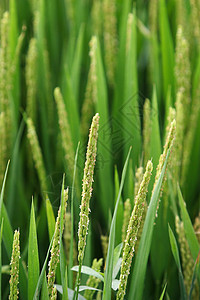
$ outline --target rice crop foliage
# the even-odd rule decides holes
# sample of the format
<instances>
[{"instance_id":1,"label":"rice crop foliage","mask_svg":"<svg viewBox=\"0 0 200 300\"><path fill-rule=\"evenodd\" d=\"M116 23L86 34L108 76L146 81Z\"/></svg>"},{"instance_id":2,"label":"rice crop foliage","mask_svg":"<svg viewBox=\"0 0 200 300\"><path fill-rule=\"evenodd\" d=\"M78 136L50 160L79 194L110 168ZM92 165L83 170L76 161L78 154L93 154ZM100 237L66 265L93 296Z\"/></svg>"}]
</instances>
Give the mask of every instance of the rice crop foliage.
<instances>
[{"instance_id":1,"label":"rice crop foliage","mask_svg":"<svg viewBox=\"0 0 200 300\"><path fill-rule=\"evenodd\" d=\"M199 244L200 238L200 187L199 183L200 163L200 12L200 3L196 0L125 0L93 0L89 1L77 0L29 0L25 1L0 0L0 231L0 299L67 299L104 299L198 299L200 294Z\"/></svg>"}]
</instances>

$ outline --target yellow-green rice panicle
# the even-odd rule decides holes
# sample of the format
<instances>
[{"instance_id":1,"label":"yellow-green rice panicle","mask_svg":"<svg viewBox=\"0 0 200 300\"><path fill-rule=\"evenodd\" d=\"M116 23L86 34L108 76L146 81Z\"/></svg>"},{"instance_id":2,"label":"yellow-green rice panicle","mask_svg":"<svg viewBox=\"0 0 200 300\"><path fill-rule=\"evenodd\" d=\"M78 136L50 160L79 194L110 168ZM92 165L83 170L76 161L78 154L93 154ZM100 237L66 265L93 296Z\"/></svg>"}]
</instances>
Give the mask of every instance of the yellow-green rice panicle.
<instances>
[{"instance_id":1,"label":"yellow-green rice panicle","mask_svg":"<svg viewBox=\"0 0 200 300\"><path fill-rule=\"evenodd\" d=\"M83 260L86 242L86 237L88 230L89 218L88 216L90 211L89 204L92 193L92 187L93 177L97 151L97 143L99 123L99 115L98 113L93 117L92 124L90 130L89 139L87 149L85 165L84 172L82 188L82 197L80 209L81 209L80 213L80 217L78 233L78 260L80 264Z\"/></svg>"},{"instance_id":2,"label":"yellow-green rice panicle","mask_svg":"<svg viewBox=\"0 0 200 300\"><path fill-rule=\"evenodd\" d=\"M50 297L50 300L56 300L57 298L57 291L56 287L54 287L52 293Z\"/></svg>"},{"instance_id":3,"label":"yellow-green rice panicle","mask_svg":"<svg viewBox=\"0 0 200 300\"><path fill-rule=\"evenodd\" d=\"M149 3L149 27L152 33L155 34L157 32L158 24L158 0L151 0Z\"/></svg>"},{"instance_id":4,"label":"yellow-green rice panicle","mask_svg":"<svg viewBox=\"0 0 200 300\"><path fill-rule=\"evenodd\" d=\"M188 37L189 31L190 29L186 20L187 20L186 17L187 17L186 12L185 1L183 0L177 0L176 3L176 12L177 24L177 28L180 25L183 29L186 35L186 37Z\"/></svg>"},{"instance_id":5,"label":"yellow-green rice panicle","mask_svg":"<svg viewBox=\"0 0 200 300\"><path fill-rule=\"evenodd\" d=\"M172 121L175 119L176 119L176 109L170 106L169 109L167 118L167 122L165 132L165 138L164 140L166 141L168 133L170 129Z\"/></svg>"},{"instance_id":6,"label":"yellow-green rice panicle","mask_svg":"<svg viewBox=\"0 0 200 300\"><path fill-rule=\"evenodd\" d=\"M200 245L200 213L195 219L193 227L194 227L194 230L199 243Z\"/></svg>"},{"instance_id":7,"label":"yellow-green rice panicle","mask_svg":"<svg viewBox=\"0 0 200 300\"><path fill-rule=\"evenodd\" d=\"M124 243L125 241L127 230L131 214L131 203L129 197L124 203L124 213L123 218L122 233L122 242Z\"/></svg>"},{"instance_id":8,"label":"yellow-green rice panicle","mask_svg":"<svg viewBox=\"0 0 200 300\"><path fill-rule=\"evenodd\" d=\"M144 225L147 212L148 208L148 205L146 201L144 201L144 209L142 214L140 226L138 230L137 239L135 246L135 254L136 256L139 248L139 245L141 238L143 230Z\"/></svg>"},{"instance_id":9,"label":"yellow-green rice panicle","mask_svg":"<svg viewBox=\"0 0 200 300\"><path fill-rule=\"evenodd\" d=\"M190 95L191 83L191 72L189 56L189 47L188 42L185 37L183 33L183 29L180 25L177 30L176 39L176 47L175 62L176 60L175 67L176 89L177 93L181 91L182 95L182 99L183 111L185 115L188 113L190 105L191 99ZM184 133L188 124L187 123L188 118L184 118L183 129Z\"/></svg>"},{"instance_id":10,"label":"yellow-green rice panicle","mask_svg":"<svg viewBox=\"0 0 200 300\"><path fill-rule=\"evenodd\" d=\"M92 21L93 27L92 25L93 31L93 33L98 36L101 36L102 32L102 21L103 17L102 6L102 1L100 0L97 0L93 1L93 2L91 14Z\"/></svg>"},{"instance_id":11,"label":"yellow-green rice panicle","mask_svg":"<svg viewBox=\"0 0 200 300\"><path fill-rule=\"evenodd\" d=\"M178 216L177 215L175 221L176 227L176 231L178 235L178 237L180 248L182 263L183 273L184 277L184 281L186 289L187 295L189 295L191 285L192 281L193 274L194 268L194 262L188 243L185 234L183 222L181 221L180 220ZM198 296L198 290L197 283L196 281L195 286L192 296L192 299L198 299L198 297L194 297L194 295Z\"/></svg>"},{"instance_id":12,"label":"yellow-green rice panicle","mask_svg":"<svg viewBox=\"0 0 200 300\"><path fill-rule=\"evenodd\" d=\"M69 263L69 253L70 249L71 235L71 214L68 212L66 212L65 222L63 238L65 251L66 257L66 262L68 266Z\"/></svg>"},{"instance_id":13,"label":"yellow-green rice panicle","mask_svg":"<svg viewBox=\"0 0 200 300\"><path fill-rule=\"evenodd\" d=\"M97 278L93 276L89 276L89 277L86 283L86 286L96 288L98 288L99 283L101 282L100 279ZM102 258L98 260L95 258L93 261L92 265L92 269L96 270L94 271L100 272L103 263L103 259ZM95 292L94 290L86 290L84 293L84 295L85 299L90 300L92 300Z\"/></svg>"},{"instance_id":14,"label":"yellow-green rice panicle","mask_svg":"<svg viewBox=\"0 0 200 300\"><path fill-rule=\"evenodd\" d=\"M48 192L46 181L46 174L43 159L41 150L35 128L31 119L32 118L28 118L26 121L27 125L27 136L30 144L33 157L33 158L38 175L41 187L41 191L46 194L47 190Z\"/></svg>"},{"instance_id":15,"label":"yellow-green rice panicle","mask_svg":"<svg viewBox=\"0 0 200 300\"><path fill-rule=\"evenodd\" d=\"M134 192L134 199L135 199L138 193L140 186L141 183L143 178L143 167L140 167L136 169L135 176Z\"/></svg>"},{"instance_id":16,"label":"yellow-green rice panicle","mask_svg":"<svg viewBox=\"0 0 200 300\"><path fill-rule=\"evenodd\" d=\"M9 280L10 285L10 289L9 300L17 300L18 298L19 290L18 292L19 274L19 266L20 252L19 235L19 231L16 230L14 234L13 244L12 251L11 264L10 262L11 267L10 274L10 282Z\"/></svg>"},{"instance_id":17,"label":"yellow-green rice panicle","mask_svg":"<svg viewBox=\"0 0 200 300\"><path fill-rule=\"evenodd\" d=\"M174 166L174 162L176 165L176 161L174 160L175 154L175 147L172 147L170 156L168 159L168 165L169 171L170 169L169 175L171 178L172 182L175 182L173 179L175 175L176 169ZM165 142L167 138L167 136L170 130L171 124L176 117L176 110L170 106L169 109L167 118L167 122L164 137ZM164 209L163 210L164 218L168 217L167 216L168 206L168 199L169 191L168 184L165 184L163 188L163 205ZM174 187L175 192L176 191L176 187ZM177 186L177 182L176 182L176 186ZM176 144L176 139L175 142Z\"/></svg>"},{"instance_id":18,"label":"yellow-green rice panicle","mask_svg":"<svg viewBox=\"0 0 200 300\"><path fill-rule=\"evenodd\" d=\"M23 44L25 36L26 30L27 29L25 25L23 25L22 28L22 30L19 36L18 37L18 38L15 50L14 57L12 58L11 65L11 80L13 81L13 76L15 76L15 72L20 60L20 56L22 49ZM11 85L13 85L13 82L12 83Z\"/></svg>"},{"instance_id":19,"label":"yellow-green rice panicle","mask_svg":"<svg viewBox=\"0 0 200 300\"><path fill-rule=\"evenodd\" d=\"M96 57L97 39L94 35L91 39L89 44L90 50L89 54L90 58L90 66L88 76L87 84L85 94L85 96L82 108L81 117L81 133L83 144L87 141L88 130L94 113L94 105L97 101L97 62Z\"/></svg>"},{"instance_id":20,"label":"yellow-green rice panicle","mask_svg":"<svg viewBox=\"0 0 200 300\"><path fill-rule=\"evenodd\" d=\"M144 210L144 203L146 200L146 195L148 190L148 186L152 172L153 168L153 165L151 161L148 161L144 175L137 196L136 196L134 208L131 215L129 222L123 253L121 269L119 289L117 295L117 299L124 299L127 284L128 276L129 275L132 261L132 258L134 254L134 249L137 238L138 230L140 226L141 222L142 215Z\"/></svg>"},{"instance_id":21,"label":"yellow-green rice panicle","mask_svg":"<svg viewBox=\"0 0 200 300\"><path fill-rule=\"evenodd\" d=\"M4 121L1 125L4 132L6 141L5 145L6 149L5 156L6 154L5 160L7 161L8 160L10 155L12 127L11 114L11 105L9 97L9 95L11 91L11 66L9 46L9 38L10 22L9 13L6 11L3 15L1 22L0 46L0 111L5 113ZM6 161L5 164L6 166Z\"/></svg>"},{"instance_id":22,"label":"yellow-green rice panicle","mask_svg":"<svg viewBox=\"0 0 200 300\"><path fill-rule=\"evenodd\" d=\"M2 19L1 20L1 26L0 47L1 45L0 52L0 102L0 110L6 112L8 107L9 107L8 93L8 89L10 89L9 80L10 56L8 51L9 47L9 24L10 22L9 17L9 13L6 11L3 15Z\"/></svg>"},{"instance_id":23,"label":"yellow-green rice panicle","mask_svg":"<svg viewBox=\"0 0 200 300\"><path fill-rule=\"evenodd\" d=\"M114 81L117 53L117 29L116 8L116 1L114 0L103 0L103 17L104 23L103 21L104 28L103 35L104 39L105 57L106 70L109 83L112 87L114 85Z\"/></svg>"},{"instance_id":24,"label":"yellow-green rice panicle","mask_svg":"<svg viewBox=\"0 0 200 300\"><path fill-rule=\"evenodd\" d=\"M35 125L36 119L36 104L37 98L36 100L37 88L37 77L38 67L37 63L38 59L37 44L36 38L32 38L29 43L29 47L28 52L26 59L26 63L25 74L26 78L27 94L27 103L26 110L27 114L32 120Z\"/></svg>"},{"instance_id":25,"label":"yellow-green rice panicle","mask_svg":"<svg viewBox=\"0 0 200 300\"><path fill-rule=\"evenodd\" d=\"M60 228L61 220L61 207L59 207L58 214L56 222L54 234L52 247L51 250L51 257L49 263L49 268L47 277L48 279L47 284L49 295L50 298L52 296L53 290L54 280L55 282L56 271L57 265L59 261L60 249L60 232L62 236L63 230L65 228ZM67 189L65 190L64 191L64 210L66 213L66 209L68 197L68 189ZM65 215L64 213L64 217L65 219Z\"/></svg>"},{"instance_id":26,"label":"yellow-green rice panicle","mask_svg":"<svg viewBox=\"0 0 200 300\"><path fill-rule=\"evenodd\" d=\"M144 164L145 166L147 162L150 157L150 145L151 127L151 107L149 99L146 99L144 104L143 111L143 116L144 114L143 121L143 142L144 160Z\"/></svg>"},{"instance_id":27,"label":"yellow-green rice panicle","mask_svg":"<svg viewBox=\"0 0 200 300\"><path fill-rule=\"evenodd\" d=\"M69 174L71 174L71 181L74 167L74 157L75 157L70 127L69 125L67 113L62 95L60 90L58 87L54 90L54 94L58 112L59 123L61 134L63 150L64 150L66 164L68 171Z\"/></svg>"},{"instance_id":28,"label":"yellow-green rice panicle","mask_svg":"<svg viewBox=\"0 0 200 300\"><path fill-rule=\"evenodd\" d=\"M160 176L168 151L169 149L171 152L176 132L176 120L173 120L171 123L169 131L167 137L164 147L163 153L160 155L159 162L157 166L156 173L152 194L153 196L154 190L155 188ZM160 197L162 196L162 192L163 188L166 178L166 172L165 170L165 175L163 179L160 195ZM161 200L158 200L157 210L158 212L159 205L159 201ZM168 167L169 161L169 159L167 165ZM156 211L156 215L157 217L157 213ZM167 167L166 168L167 171Z\"/></svg>"},{"instance_id":29,"label":"yellow-green rice panicle","mask_svg":"<svg viewBox=\"0 0 200 300\"><path fill-rule=\"evenodd\" d=\"M181 88L177 94L175 106L176 106L176 139L173 148L173 163L172 161L173 168L173 172L175 184L179 181L180 174L181 168L182 157L184 136L184 124L185 114L183 104L183 93Z\"/></svg>"},{"instance_id":30,"label":"yellow-green rice panicle","mask_svg":"<svg viewBox=\"0 0 200 300\"><path fill-rule=\"evenodd\" d=\"M185 185L185 182L189 165L193 146L195 137L196 129L198 123L198 119L200 110L200 86L198 83L192 102L191 108L191 112L189 117L188 128L185 139L184 140L183 153L182 170L182 174L181 183Z\"/></svg>"},{"instance_id":31,"label":"yellow-green rice panicle","mask_svg":"<svg viewBox=\"0 0 200 300\"><path fill-rule=\"evenodd\" d=\"M198 0L190 0L191 12L191 17L192 29L193 35L196 39L198 47L199 49L200 45L200 4Z\"/></svg>"},{"instance_id":32,"label":"yellow-green rice panicle","mask_svg":"<svg viewBox=\"0 0 200 300\"><path fill-rule=\"evenodd\" d=\"M68 212L66 212L65 222L63 238L64 242L64 246L66 255L66 262L68 265L69 261L70 244L71 242L71 214ZM75 240L73 238L73 264L76 265L77 263L77 252Z\"/></svg>"},{"instance_id":33,"label":"yellow-green rice panicle","mask_svg":"<svg viewBox=\"0 0 200 300\"><path fill-rule=\"evenodd\" d=\"M168 135L170 130L171 124L172 123L175 118L176 120L176 109L171 107L170 105L168 114L167 118L167 122L165 132L165 136L164 140L166 143L167 137ZM169 168L171 172L171 175L174 175L174 166L173 168L174 159L173 159L175 151L175 147L172 147L171 153L172 153L169 158ZM167 188L167 185L164 186Z\"/></svg>"},{"instance_id":34,"label":"yellow-green rice panicle","mask_svg":"<svg viewBox=\"0 0 200 300\"><path fill-rule=\"evenodd\" d=\"M105 263L106 261L107 254L108 248L108 236L106 235L101 235L100 239L101 237L101 244L103 253L103 257Z\"/></svg>"},{"instance_id":35,"label":"yellow-green rice panicle","mask_svg":"<svg viewBox=\"0 0 200 300\"><path fill-rule=\"evenodd\" d=\"M88 76L85 94L84 100L81 113L81 135L83 143L85 144L85 141L86 143L89 128L94 112L94 106L93 91L92 72L92 66L91 64ZM91 63L92 64L92 60Z\"/></svg>"}]
</instances>

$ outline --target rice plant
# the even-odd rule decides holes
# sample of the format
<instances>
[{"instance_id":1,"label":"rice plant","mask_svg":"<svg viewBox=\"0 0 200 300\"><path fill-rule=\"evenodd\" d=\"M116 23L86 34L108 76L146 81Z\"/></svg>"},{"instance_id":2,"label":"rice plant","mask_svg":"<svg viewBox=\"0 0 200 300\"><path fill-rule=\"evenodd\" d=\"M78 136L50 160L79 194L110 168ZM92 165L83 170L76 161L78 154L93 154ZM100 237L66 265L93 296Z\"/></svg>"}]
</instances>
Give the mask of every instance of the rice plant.
<instances>
[{"instance_id":1,"label":"rice plant","mask_svg":"<svg viewBox=\"0 0 200 300\"><path fill-rule=\"evenodd\" d=\"M200 299L200 270L199 266L200 232L199 202L200 198L199 180L200 164L200 26L199 17L200 5L197 0L162 0L138 1L98 0L94 1L50 0L30 0L26 1L2 0L0 4L0 226L0 299L67 299L109 300L114 299Z\"/></svg>"}]
</instances>

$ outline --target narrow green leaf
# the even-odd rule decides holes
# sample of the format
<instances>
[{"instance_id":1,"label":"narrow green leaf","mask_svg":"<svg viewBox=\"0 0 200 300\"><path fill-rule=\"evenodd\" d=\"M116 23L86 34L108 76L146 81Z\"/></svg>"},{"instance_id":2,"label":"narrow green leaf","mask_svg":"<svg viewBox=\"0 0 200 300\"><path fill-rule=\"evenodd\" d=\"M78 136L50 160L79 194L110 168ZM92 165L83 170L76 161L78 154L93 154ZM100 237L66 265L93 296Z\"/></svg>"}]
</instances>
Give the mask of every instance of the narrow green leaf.
<instances>
[{"instance_id":1,"label":"narrow green leaf","mask_svg":"<svg viewBox=\"0 0 200 300\"><path fill-rule=\"evenodd\" d=\"M72 289L68 288L68 292L69 300L73 300L74 295L74 291ZM60 294L63 294L63 289L61 285L56 285L58 284L55 285ZM78 300L86 300L83 296L79 294L78 296Z\"/></svg>"},{"instance_id":2,"label":"narrow green leaf","mask_svg":"<svg viewBox=\"0 0 200 300\"><path fill-rule=\"evenodd\" d=\"M182 272L180 260L178 248L176 240L174 235L169 225L168 224L169 234L170 242L173 255L179 272L178 271L179 276L179 280L181 291L181 299L187 300L187 296L185 288L183 275Z\"/></svg>"},{"instance_id":3,"label":"narrow green leaf","mask_svg":"<svg viewBox=\"0 0 200 300\"><path fill-rule=\"evenodd\" d=\"M7 165L4 177L2 186L1 190L0 199L0 219L1 221L2 209L3 201L5 189L5 187L7 176L9 166L10 162L10 159L7 164Z\"/></svg>"},{"instance_id":4,"label":"narrow green leaf","mask_svg":"<svg viewBox=\"0 0 200 300\"><path fill-rule=\"evenodd\" d=\"M156 90L155 85L153 91L152 104L151 123L151 145L150 156L151 158L152 156L154 165L157 165L159 161L159 158L161 154L161 140L160 136L159 119L158 120L159 113L158 109L157 100ZM153 176L151 177L155 177L156 167L153 171Z\"/></svg>"},{"instance_id":5,"label":"narrow green leaf","mask_svg":"<svg viewBox=\"0 0 200 300\"><path fill-rule=\"evenodd\" d=\"M11 257L12 252L13 234L12 226L11 226L7 211L5 206L3 203L2 210L2 217L4 221L3 232L3 240L8 257Z\"/></svg>"},{"instance_id":6,"label":"narrow green leaf","mask_svg":"<svg viewBox=\"0 0 200 300\"><path fill-rule=\"evenodd\" d=\"M61 206L60 223L60 269L62 285L65 292L64 292L63 296L63 300L68 300L67 288L67 284L66 280L65 275L67 275L66 270L66 266L64 252L62 240L62 235L63 231L62 229L64 226L65 202L64 195L64 191L65 175L63 175L63 180L61 194Z\"/></svg>"},{"instance_id":7,"label":"narrow green leaf","mask_svg":"<svg viewBox=\"0 0 200 300\"><path fill-rule=\"evenodd\" d=\"M163 291L159 299L159 300L163 300L163 296L164 297L167 285L167 282L164 287Z\"/></svg>"},{"instance_id":8,"label":"narrow green leaf","mask_svg":"<svg viewBox=\"0 0 200 300\"><path fill-rule=\"evenodd\" d=\"M121 181L118 195L112 220L111 225L109 238L108 251L106 261L105 279L104 281L103 300L110 300L111 298L112 275L113 273L113 255L114 251L115 235L115 229L117 213L119 203L124 183L128 164L129 159L131 151L132 148L130 148L123 168Z\"/></svg>"},{"instance_id":9,"label":"narrow green leaf","mask_svg":"<svg viewBox=\"0 0 200 300\"><path fill-rule=\"evenodd\" d=\"M96 58L97 80L97 91L96 112L98 112L100 116L98 138L97 161L99 183L101 192L100 195L100 202L103 213L102 216L107 224L109 209L113 209L113 202L112 204L113 194L112 167L112 155L111 140L112 136L111 134L109 118L108 101L107 88L106 84L105 73L102 61L101 46L98 38L94 37L93 36L96 48L95 53ZM107 201L108 198L111 201Z\"/></svg>"},{"instance_id":10,"label":"narrow green leaf","mask_svg":"<svg viewBox=\"0 0 200 300\"><path fill-rule=\"evenodd\" d=\"M81 269L81 273L91 276L93 276L101 280L101 281L105 281L104 280L103 276L99 274L100 273L91 268L86 266L82 266ZM79 271L79 267L78 265L71 268L73 269L70 270L78 272Z\"/></svg>"},{"instance_id":11,"label":"narrow green leaf","mask_svg":"<svg viewBox=\"0 0 200 300\"><path fill-rule=\"evenodd\" d=\"M83 285L79 287L79 291L82 292L80 291L91 290L98 291L102 291L102 290L95 288L87 286L83 286Z\"/></svg>"},{"instance_id":12,"label":"narrow green leaf","mask_svg":"<svg viewBox=\"0 0 200 300\"><path fill-rule=\"evenodd\" d=\"M171 86L172 90L172 95L174 91L174 75L173 77L174 71L174 50L172 38L170 30L166 7L165 0L160 0L159 3L159 20L160 32L161 46L162 64L163 82L164 88L164 92L165 98L167 95L168 87Z\"/></svg>"},{"instance_id":13,"label":"narrow green leaf","mask_svg":"<svg viewBox=\"0 0 200 300\"><path fill-rule=\"evenodd\" d=\"M73 248L74 230L74 192L75 186L76 174L77 164L79 149L80 143L79 141L77 148L75 156L74 166L73 181L72 185L71 202L71 234L70 245L69 260L69 264L68 268L69 272L68 276L69 278L69 287L72 288L73 286L73 274L71 271L71 269L73 265Z\"/></svg>"},{"instance_id":14,"label":"narrow green leaf","mask_svg":"<svg viewBox=\"0 0 200 300\"><path fill-rule=\"evenodd\" d=\"M115 244L119 244L121 241L122 234L123 218L124 209L123 204L122 197L120 197L120 199L117 213L116 224L116 233ZM115 201L117 200L117 196L119 192L119 178L117 170L117 168L115 165L115 177L114 175L115 181ZM129 164L130 166L130 161ZM128 170L127 173L128 175ZM132 169L132 166L131 167Z\"/></svg>"},{"instance_id":15,"label":"narrow green leaf","mask_svg":"<svg viewBox=\"0 0 200 300\"><path fill-rule=\"evenodd\" d=\"M49 236L49 240L50 242L52 238L54 233L55 227L55 218L52 206L50 201L47 197L46 202L46 210L47 218L48 226Z\"/></svg>"},{"instance_id":16,"label":"narrow green leaf","mask_svg":"<svg viewBox=\"0 0 200 300\"><path fill-rule=\"evenodd\" d=\"M115 279L118 274L119 271L121 266L122 260L122 258L120 257L117 262L114 266L113 272L112 279Z\"/></svg>"},{"instance_id":17,"label":"narrow green leaf","mask_svg":"<svg viewBox=\"0 0 200 300\"><path fill-rule=\"evenodd\" d=\"M34 205L32 199L31 214L30 223L29 236L28 255L28 300L32 300L34 295L35 289L38 281L39 275L39 259L38 250L37 235L35 219Z\"/></svg>"},{"instance_id":18,"label":"narrow green leaf","mask_svg":"<svg viewBox=\"0 0 200 300\"><path fill-rule=\"evenodd\" d=\"M192 293L195 286L195 281L198 276L198 275L200 272L200 259L199 261L200 255L200 250L197 258L195 262L194 272L193 273L191 286L189 296L189 300L193 299L192 298Z\"/></svg>"},{"instance_id":19,"label":"narrow green leaf","mask_svg":"<svg viewBox=\"0 0 200 300\"><path fill-rule=\"evenodd\" d=\"M148 258L150 250L153 232L154 226L154 221L156 213L158 200L163 179L169 154L169 149L168 151L164 165L161 174L157 183L153 194L151 198L145 221L141 238L137 255L131 280L130 289L129 295L130 299L135 299L139 300L142 299L145 275L146 271Z\"/></svg>"},{"instance_id":20,"label":"narrow green leaf","mask_svg":"<svg viewBox=\"0 0 200 300\"><path fill-rule=\"evenodd\" d=\"M138 94L138 88L137 65L137 37L136 16L136 12L134 8L132 15L130 13L127 23L127 30L130 31L127 35L127 39L126 44L127 52L125 60L125 71L124 88L123 107L121 107L122 122L124 129L122 133L124 141L124 159L130 146L134 146L131 156L133 164L133 170L138 164L140 151L141 149L141 129L139 109L140 104L140 97ZM126 183L125 181L125 192L126 190ZM125 196L128 197L128 195Z\"/></svg>"},{"instance_id":21,"label":"narrow green leaf","mask_svg":"<svg viewBox=\"0 0 200 300\"><path fill-rule=\"evenodd\" d=\"M120 243L120 244L116 246L114 250L113 261L113 267L115 267L119 259L123 245L123 243Z\"/></svg>"},{"instance_id":22,"label":"narrow green leaf","mask_svg":"<svg viewBox=\"0 0 200 300\"><path fill-rule=\"evenodd\" d=\"M46 271L45 274L42 286L41 296L41 300L48 300L49 298L48 289L47 284Z\"/></svg>"},{"instance_id":23,"label":"narrow green leaf","mask_svg":"<svg viewBox=\"0 0 200 300\"><path fill-rule=\"evenodd\" d=\"M85 30L83 23L82 26L80 28L78 38L76 43L76 47L73 60L72 69L72 77L71 75L72 81L73 89L75 96L76 101L78 100L77 97L78 97L79 87L80 78L81 68L82 59L83 51L84 32Z\"/></svg>"},{"instance_id":24,"label":"narrow green leaf","mask_svg":"<svg viewBox=\"0 0 200 300\"><path fill-rule=\"evenodd\" d=\"M115 291L119 288L120 280L116 279L115 278L112 282L112 289Z\"/></svg>"},{"instance_id":25,"label":"narrow green leaf","mask_svg":"<svg viewBox=\"0 0 200 300\"><path fill-rule=\"evenodd\" d=\"M49 255L50 250L53 242L53 236L49 246L46 257L44 262L43 267L38 280L35 292L33 299L33 300L37 300L37 299L39 300L40 291L44 280L45 272L46 268Z\"/></svg>"},{"instance_id":26,"label":"narrow green leaf","mask_svg":"<svg viewBox=\"0 0 200 300\"><path fill-rule=\"evenodd\" d=\"M191 221L188 213L186 207L186 205L183 199L181 191L179 185L178 188L178 193L179 203L181 211L182 220L184 225L184 228L186 236L190 249L192 256L195 262L199 252L199 244L196 237Z\"/></svg>"}]
</instances>

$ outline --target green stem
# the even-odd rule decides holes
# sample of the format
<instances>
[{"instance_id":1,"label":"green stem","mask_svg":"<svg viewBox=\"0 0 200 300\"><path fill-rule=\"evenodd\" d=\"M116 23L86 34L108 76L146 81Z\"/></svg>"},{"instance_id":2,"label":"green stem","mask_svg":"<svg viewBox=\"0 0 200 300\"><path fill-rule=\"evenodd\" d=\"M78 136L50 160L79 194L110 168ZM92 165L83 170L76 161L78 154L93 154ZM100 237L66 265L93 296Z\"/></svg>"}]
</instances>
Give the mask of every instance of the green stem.
<instances>
[{"instance_id":1,"label":"green stem","mask_svg":"<svg viewBox=\"0 0 200 300\"><path fill-rule=\"evenodd\" d=\"M78 300L78 296L80 283L81 275L81 270L83 261L81 260L79 263L79 270L77 276L76 284L75 288L75 292L74 295L73 300Z\"/></svg>"}]
</instances>

